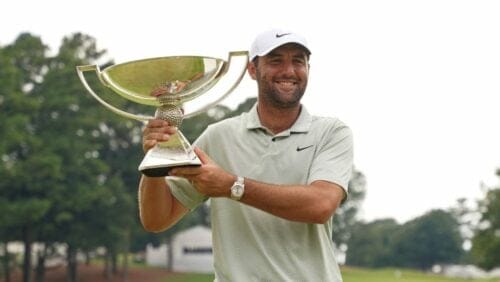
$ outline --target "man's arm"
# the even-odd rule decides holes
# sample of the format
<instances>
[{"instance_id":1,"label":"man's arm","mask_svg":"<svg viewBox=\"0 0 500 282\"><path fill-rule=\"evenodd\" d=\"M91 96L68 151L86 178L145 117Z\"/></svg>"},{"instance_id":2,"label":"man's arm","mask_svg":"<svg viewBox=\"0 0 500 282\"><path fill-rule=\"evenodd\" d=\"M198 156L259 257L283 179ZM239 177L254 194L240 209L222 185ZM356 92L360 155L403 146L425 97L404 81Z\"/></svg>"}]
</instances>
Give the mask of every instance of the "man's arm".
<instances>
[{"instance_id":1,"label":"man's arm","mask_svg":"<svg viewBox=\"0 0 500 282\"><path fill-rule=\"evenodd\" d=\"M167 183L164 177L148 177L143 175L141 179L138 191L139 212L141 223L146 230L152 232L160 232L172 226L189 211L183 206L171 193ZM166 121L158 120L151 120L146 126L143 131L143 149L145 153L158 143L156 142L167 141L171 135L176 132L175 128L170 126Z\"/></svg>"},{"instance_id":2,"label":"man's arm","mask_svg":"<svg viewBox=\"0 0 500 282\"><path fill-rule=\"evenodd\" d=\"M282 218L295 221L310 223L325 223L333 214L345 196L344 190L336 184L325 181L316 181L308 185L276 185L268 184L245 178L245 192L240 201L244 203ZM237 177L225 171L216 164L199 148L195 148L195 151L202 162L202 167L194 167L176 168L171 171L171 174L189 179L200 193L210 197L230 197L230 189Z\"/></svg>"},{"instance_id":3,"label":"man's arm","mask_svg":"<svg viewBox=\"0 0 500 282\"><path fill-rule=\"evenodd\" d=\"M169 228L182 218L188 211L171 193L164 177L150 177L142 176L138 192L140 220L143 226L148 232L160 232Z\"/></svg>"}]
</instances>

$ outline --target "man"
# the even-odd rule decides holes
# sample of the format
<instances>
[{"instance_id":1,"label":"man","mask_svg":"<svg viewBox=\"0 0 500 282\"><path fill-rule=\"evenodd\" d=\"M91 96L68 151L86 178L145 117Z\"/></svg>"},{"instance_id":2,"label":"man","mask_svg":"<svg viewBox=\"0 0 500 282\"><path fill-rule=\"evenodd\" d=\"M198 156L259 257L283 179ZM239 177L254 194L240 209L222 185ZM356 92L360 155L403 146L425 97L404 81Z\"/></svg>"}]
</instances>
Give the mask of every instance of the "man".
<instances>
[{"instance_id":1,"label":"man","mask_svg":"<svg viewBox=\"0 0 500 282\"><path fill-rule=\"evenodd\" d=\"M332 237L332 215L345 197L352 166L352 137L350 129L336 118L317 117L310 115L300 101L306 89L308 79L310 50L305 39L292 31L270 30L259 35L251 46L248 73L258 84L258 102L248 113L209 126L197 141L195 151L202 162L201 167L184 167L172 169L168 178L150 178L143 175L139 189L140 218L146 230L156 232L167 229L178 221L184 215L207 199L211 199L211 216L213 239L215 281L343 281L334 256ZM154 120L149 123L144 131L144 151L151 149L157 142L166 140L176 131L164 121ZM321 93L315 95L329 95L332 93Z\"/></svg>"}]
</instances>

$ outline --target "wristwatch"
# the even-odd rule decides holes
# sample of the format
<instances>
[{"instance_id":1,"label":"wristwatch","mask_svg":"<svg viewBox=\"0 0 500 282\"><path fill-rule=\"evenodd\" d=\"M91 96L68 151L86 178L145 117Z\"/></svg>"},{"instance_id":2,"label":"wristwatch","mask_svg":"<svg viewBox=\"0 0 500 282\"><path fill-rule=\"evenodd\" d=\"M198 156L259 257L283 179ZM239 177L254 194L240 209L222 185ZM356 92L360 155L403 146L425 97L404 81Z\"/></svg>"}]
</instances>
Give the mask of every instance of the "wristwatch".
<instances>
[{"instance_id":1,"label":"wristwatch","mask_svg":"<svg viewBox=\"0 0 500 282\"><path fill-rule=\"evenodd\" d=\"M244 179L243 177L238 176L236 180L231 188L231 199L239 201L242 197L244 193L245 190Z\"/></svg>"}]
</instances>

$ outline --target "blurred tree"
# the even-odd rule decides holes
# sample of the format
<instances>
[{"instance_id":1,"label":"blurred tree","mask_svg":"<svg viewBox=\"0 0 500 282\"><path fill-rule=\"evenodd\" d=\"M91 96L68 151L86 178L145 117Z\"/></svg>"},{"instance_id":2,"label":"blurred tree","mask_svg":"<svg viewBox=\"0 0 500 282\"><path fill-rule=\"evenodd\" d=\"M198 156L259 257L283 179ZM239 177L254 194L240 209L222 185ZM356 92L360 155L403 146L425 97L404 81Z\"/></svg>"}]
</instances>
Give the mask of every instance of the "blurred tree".
<instances>
[{"instance_id":1,"label":"blurred tree","mask_svg":"<svg viewBox=\"0 0 500 282\"><path fill-rule=\"evenodd\" d=\"M9 170L8 163L12 164L13 160L11 162L8 154L15 155L15 148L19 142L23 139L23 132L16 131L16 125L25 125L29 118L24 114L17 114L16 108L21 108L26 107L26 99L22 99L17 93L21 91L17 84L20 73L6 52L5 48L0 48L0 118L3 122L0 123L0 134L2 137L0 140L0 150L1 160L0 179L6 180L13 179ZM9 215L12 211L13 207L4 195L9 187L7 183L0 183L0 242L2 242L3 256L0 256L2 260L2 272L7 282L10 282L10 259L7 249L8 242L20 237L19 235L15 236L13 230L14 223ZM6 108L6 104L13 104L13 111ZM15 134L11 139L3 137L9 134ZM11 119L15 121L15 124L6 124Z\"/></svg>"},{"instance_id":2,"label":"blurred tree","mask_svg":"<svg viewBox=\"0 0 500 282\"><path fill-rule=\"evenodd\" d=\"M354 225L350 233L352 234L348 241L348 248L346 254L346 264L348 265L366 267L385 267L394 265L392 250L393 240L393 235L401 226L393 219L382 219L367 223L358 222Z\"/></svg>"},{"instance_id":3,"label":"blurred tree","mask_svg":"<svg viewBox=\"0 0 500 282\"><path fill-rule=\"evenodd\" d=\"M231 117L240 115L242 113L247 112L254 106L257 101L257 98L255 97L249 97L251 98L247 98L243 103L239 104L235 110L230 113L229 113L228 117Z\"/></svg>"},{"instance_id":4,"label":"blurred tree","mask_svg":"<svg viewBox=\"0 0 500 282\"><path fill-rule=\"evenodd\" d=\"M474 261L481 267L489 270L500 266L500 187L488 188L485 198L479 202L479 210L481 214L481 219L478 227L473 239L472 253ZM500 179L500 169L497 168L496 174Z\"/></svg>"},{"instance_id":5,"label":"blurred tree","mask_svg":"<svg viewBox=\"0 0 500 282\"><path fill-rule=\"evenodd\" d=\"M0 79L1 85L0 97L1 117L0 131L3 137L0 141L1 170L0 197L2 219L0 236L3 242L22 239L26 247L23 267L24 281L30 281L31 267L31 245L32 241L43 242L47 251L54 242L66 242L68 246L68 259L69 281L76 281L76 250L81 249L91 249L103 244L114 250L121 246L134 222L134 218L123 215L136 213L135 200L138 175L137 168L136 152L117 158L123 148L132 148L131 142L139 143L137 136L127 139L141 130L138 124L128 123L101 107L96 107L96 101L86 94L75 72L75 66L93 63L100 59L104 51L97 50L95 40L88 36L79 33L64 38L57 56L46 57L46 47L39 38L22 33L13 44L0 49ZM43 263L48 252L42 251L38 256L40 264L37 270L37 281L43 280ZM136 220L135 228L139 228Z\"/></svg>"},{"instance_id":6,"label":"blurred tree","mask_svg":"<svg viewBox=\"0 0 500 282\"><path fill-rule=\"evenodd\" d=\"M356 217L360 209L366 193L366 180L364 174L353 167L352 176L348 185L348 196L341 206L337 209L333 218L333 239L336 245L342 249L347 249L347 244L351 236L353 227L357 221Z\"/></svg>"},{"instance_id":7,"label":"blurred tree","mask_svg":"<svg viewBox=\"0 0 500 282\"><path fill-rule=\"evenodd\" d=\"M47 61L45 55L47 48L38 37L23 32L11 45L4 46L0 52L0 117L2 121L0 125L0 151L2 166L0 173L0 198L2 213L5 220L1 220L2 230L18 230L10 234L21 234L17 239L23 241L25 245L25 252L23 264L23 281L31 281L31 246L34 239L34 226L48 211L51 203L44 198L44 191L38 183L58 170L60 163L55 155L45 149L43 141L36 133L35 127L36 119L34 115L40 107L40 102L33 94L33 89L42 82L43 74L47 67ZM5 242L13 239L9 233L4 233L2 240Z\"/></svg>"},{"instance_id":8,"label":"blurred tree","mask_svg":"<svg viewBox=\"0 0 500 282\"><path fill-rule=\"evenodd\" d=\"M456 203L457 204L449 209L449 210L459 224L460 233L464 242L463 246L464 252L463 256L460 261L461 264L472 264L473 262L470 251L472 244L472 239L474 235L474 231L478 225L480 220L481 215L476 208L469 205L469 201L465 198L459 198Z\"/></svg>"},{"instance_id":9,"label":"blurred tree","mask_svg":"<svg viewBox=\"0 0 500 282\"><path fill-rule=\"evenodd\" d=\"M104 114L95 106L93 99L82 94L82 89L75 72L75 65L88 64L98 60L103 55L105 51L97 51L95 40L88 36L78 33L63 39L58 54L50 59L41 84L37 85L33 90L33 94L41 102L41 106L36 113L35 132L45 142L43 155L53 154L61 166L37 185L46 191L44 196L53 204L50 213L44 218L38 240L48 245L54 242L67 242L68 281L76 281L76 255L78 248L84 247L96 237L94 225L98 225L104 208L113 197L108 195L110 188L104 175L109 171L109 166L99 158L99 151L103 147L99 124L100 120L105 119Z\"/></svg>"},{"instance_id":10,"label":"blurred tree","mask_svg":"<svg viewBox=\"0 0 500 282\"><path fill-rule=\"evenodd\" d=\"M396 266L416 268L426 270L437 264L455 263L459 261L463 253L462 244L463 242L459 230L459 226L455 218L449 213L442 210L433 210L423 215L406 223L394 234L393 258Z\"/></svg>"}]
</instances>

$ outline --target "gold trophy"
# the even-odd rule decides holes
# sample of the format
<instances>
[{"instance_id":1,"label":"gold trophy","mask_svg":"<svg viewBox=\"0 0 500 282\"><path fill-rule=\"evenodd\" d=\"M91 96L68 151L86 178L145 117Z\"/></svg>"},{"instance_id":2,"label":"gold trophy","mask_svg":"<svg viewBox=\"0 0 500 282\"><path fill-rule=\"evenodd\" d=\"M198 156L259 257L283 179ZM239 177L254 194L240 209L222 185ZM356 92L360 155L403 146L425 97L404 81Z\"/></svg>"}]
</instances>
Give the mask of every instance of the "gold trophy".
<instances>
[{"instance_id":1,"label":"gold trophy","mask_svg":"<svg viewBox=\"0 0 500 282\"><path fill-rule=\"evenodd\" d=\"M217 104L230 94L240 82L244 76L248 60L248 51L243 51L229 52L229 57L227 61L217 58L197 56L177 56L153 58L133 61L110 66L101 71L97 65L85 65L76 67L79 78L89 93L98 101L108 109L124 117L146 122L154 118L166 120L172 125L180 127L183 119L206 111ZM167 141L158 143L153 149L149 150L139 166L139 171L148 176L158 177L167 175L170 168L180 166L197 166L202 164L189 143L180 130ZM134 114L121 110L107 102L94 92L87 82L83 73L88 71L95 71L101 83L126 99L144 105L156 107L155 117L151 116ZM206 97L208 93L215 93L213 86L217 84L223 85L225 89L217 91L223 94L211 94L211 100L204 105L190 111L183 108L186 103L202 95Z\"/></svg>"}]
</instances>

